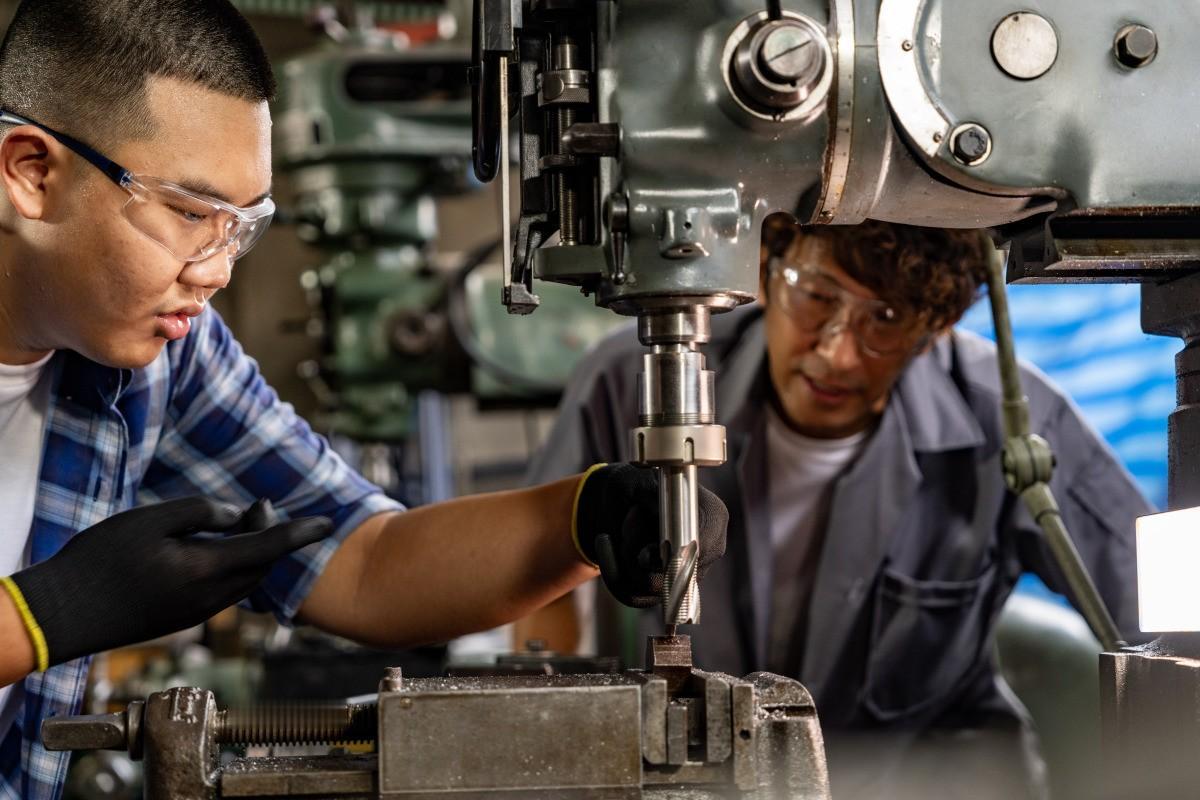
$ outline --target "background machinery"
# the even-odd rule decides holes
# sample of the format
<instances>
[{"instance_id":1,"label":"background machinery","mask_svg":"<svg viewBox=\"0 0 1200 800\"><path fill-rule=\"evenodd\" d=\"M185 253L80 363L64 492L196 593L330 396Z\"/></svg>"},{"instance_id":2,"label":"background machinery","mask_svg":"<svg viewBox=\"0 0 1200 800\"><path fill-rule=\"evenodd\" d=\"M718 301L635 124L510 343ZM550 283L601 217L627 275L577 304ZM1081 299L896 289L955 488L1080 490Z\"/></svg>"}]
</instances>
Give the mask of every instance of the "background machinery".
<instances>
[{"instance_id":1,"label":"background machinery","mask_svg":"<svg viewBox=\"0 0 1200 800\"><path fill-rule=\"evenodd\" d=\"M650 640L646 671L600 679L462 683L382 684L374 726L378 749L352 784L364 797L420 796L420 792L543 791L562 796L600 788L590 771L561 769L574 754L536 746L546 719L593 724L597 714L629 713L601 726L610 736L584 737L613 758L600 796L648 796L671 791L723 796L821 797L828 791L816 716L799 685L769 676L713 677L691 667L690 645L674 626L701 621L695 562L697 469L724 461L724 432L717 423L712 377L701 354L710 316L749 301L758 293L759 229L766 215L784 210L806 224L855 224L869 217L910 224L992 228L1007 247L1008 281L1134 281L1143 284L1143 329L1186 341L1176 365L1180 403L1170 425L1170 506L1200 506L1200 416L1194 399L1200 396L1200 149L1197 75L1200 10L1164 0L1131 2L936 0L476 0L472 34L473 163L479 179L501 178L502 221L510 220L512 189L519 187L517 225L505 229L502 299L510 312L525 316L539 309L552 282L581 288L600 306L634 318L645 352L641 380L641 425L630 434L635 460L662 470L665 637ZM1162 739L1196 742L1195 662L1179 659L1180 641L1163 640L1154 651L1126 650L1104 656L1103 688L1111 758L1157 788L1175 789L1185 776L1148 775L1156 761L1137 733L1170 722ZM151 725L193 729L188 764L214 764L210 743L226 735L211 700L195 692L155 698L121 720L61 720L52 733L60 746L151 747ZM189 797L227 796L244 774L285 773L273 786L276 797L309 791L302 774L340 777L335 762L264 764L229 768ZM437 702L448 717L414 714L453 770L424 765L438 786L425 785L405 766L418 742L390 720ZM516 750L484 751L507 762L500 774L467 758L478 742L457 734L467 720L503 733ZM1137 701L1150 676L1183 712L1161 717L1162 704ZM755 742L761 778L742 780L739 740ZM738 691L753 693L757 726L740 728L736 699ZM775 732L805 730L780 744Z\"/></svg>"}]
</instances>

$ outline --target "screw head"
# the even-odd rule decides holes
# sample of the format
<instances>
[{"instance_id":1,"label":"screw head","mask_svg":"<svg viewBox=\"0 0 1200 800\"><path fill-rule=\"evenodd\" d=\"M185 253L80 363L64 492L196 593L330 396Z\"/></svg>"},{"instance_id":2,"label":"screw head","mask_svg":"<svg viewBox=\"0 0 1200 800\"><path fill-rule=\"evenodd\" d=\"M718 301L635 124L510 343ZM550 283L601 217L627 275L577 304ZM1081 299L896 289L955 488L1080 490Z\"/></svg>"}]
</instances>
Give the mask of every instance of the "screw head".
<instances>
[{"instance_id":1,"label":"screw head","mask_svg":"<svg viewBox=\"0 0 1200 800\"><path fill-rule=\"evenodd\" d=\"M785 20L776 23L763 39L759 54L759 66L768 77L783 83L797 83L807 80L811 74L819 68L821 52L809 28Z\"/></svg>"},{"instance_id":2,"label":"screw head","mask_svg":"<svg viewBox=\"0 0 1200 800\"><path fill-rule=\"evenodd\" d=\"M1153 30L1143 25L1133 24L1124 27L1118 31L1114 41L1114 49L1118 62L1127 67L1135 69L1145 66L1155 59L1157 54L1158 46L1157 36Z\"/></svg>"},{"instance_id":3,"label":"screw head","mask_svg":"<svg viewBox=\"0 0 1200 800\"><path fill-rule=\"evenodd\" d=\"M976 123L967 123L957 127L951 134L950 143L951 153L956 160L967 166L975 166L986 160L990 154L992 146L990 135L986 129Z\"/></svg>"}]
</instances>

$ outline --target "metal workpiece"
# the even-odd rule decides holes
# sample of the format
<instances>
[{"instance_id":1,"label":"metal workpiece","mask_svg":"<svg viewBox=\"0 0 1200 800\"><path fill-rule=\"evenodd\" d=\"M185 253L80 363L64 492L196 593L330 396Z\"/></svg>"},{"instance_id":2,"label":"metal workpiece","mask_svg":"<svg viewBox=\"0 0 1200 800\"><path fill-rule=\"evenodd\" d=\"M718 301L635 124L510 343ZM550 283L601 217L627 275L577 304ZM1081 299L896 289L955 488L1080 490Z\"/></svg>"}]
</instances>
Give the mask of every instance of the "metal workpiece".
<instances>
[{"instance_id":1,"label":"metal workpiece","mask_svg":"<svg viewBox=\"0 0 1200 800\"><path fill-rule=\"evenodd\" d=\"M599 675L459 677L409 680L378 695L378 724L372 736L375 753L310 756L245 756L220 764L221 724L211 692L189 687L151 695L140 735L145 747L147 800L210 800L239 797L481 800L491 796L548 800L741 798L745 800L829 800L823 741L810 695L797 681L757 672L744 680L693 668L688 637L651 641L645 671ZM95 719L67 718L46 724L58 743L78 750L117 743L108 727L94 737ZM276 738L293 740L295 727Z\"/></svg>"}]
</instances>

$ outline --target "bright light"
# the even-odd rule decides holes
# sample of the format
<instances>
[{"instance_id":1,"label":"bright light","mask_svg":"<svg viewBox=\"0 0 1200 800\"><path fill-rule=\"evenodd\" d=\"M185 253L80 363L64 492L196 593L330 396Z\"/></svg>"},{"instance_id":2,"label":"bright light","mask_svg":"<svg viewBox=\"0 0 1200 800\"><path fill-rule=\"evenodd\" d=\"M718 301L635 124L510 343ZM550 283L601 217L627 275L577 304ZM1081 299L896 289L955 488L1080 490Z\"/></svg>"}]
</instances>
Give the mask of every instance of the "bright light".
<instances>
[{"instance_id":1,"label":"bright light","mask_svg":"<svg viewBox=\"0 0 1200 800\"><path fill-rule=\"evenodd\" d=\"M1136 549L1140 627L1143 632L1167 632L1200 631L1200 507L1142 517L1136 520Z\"/></svg>"}]
</instances>

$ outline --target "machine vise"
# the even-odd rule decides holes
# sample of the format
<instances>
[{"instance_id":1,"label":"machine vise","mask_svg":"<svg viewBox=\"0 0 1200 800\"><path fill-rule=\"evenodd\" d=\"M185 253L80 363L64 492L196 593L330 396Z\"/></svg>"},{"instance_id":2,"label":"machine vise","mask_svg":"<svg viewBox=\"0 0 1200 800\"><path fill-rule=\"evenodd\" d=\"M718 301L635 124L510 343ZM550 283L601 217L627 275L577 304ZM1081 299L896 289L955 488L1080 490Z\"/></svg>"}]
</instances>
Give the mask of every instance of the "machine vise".
<instances>
[{"instance_id":1,"label":"machine vise","mask_svg":"<svg viewBox=\"0 0 1200 800\"><path fill-rule=\"evenodd\" d=\"M180 687L156 693L116 714L51 719L43 727L44 744L51 750L124 749L145 765L145 797L149 800L206 800L245 797L389 798L471 800L482 797L677 800L707 798L827 800L829 793L823 741L812 697L797 681L758 672L741 679L692 668L689 637L652 637L647 648L647 670L594 675L455 677L406 680L393 669L382 679L375 703L245 710L219 710L210 690ZM222 747L241 745L355 745L347 754L222 758Z\"/></svg>"}]
</instances>

